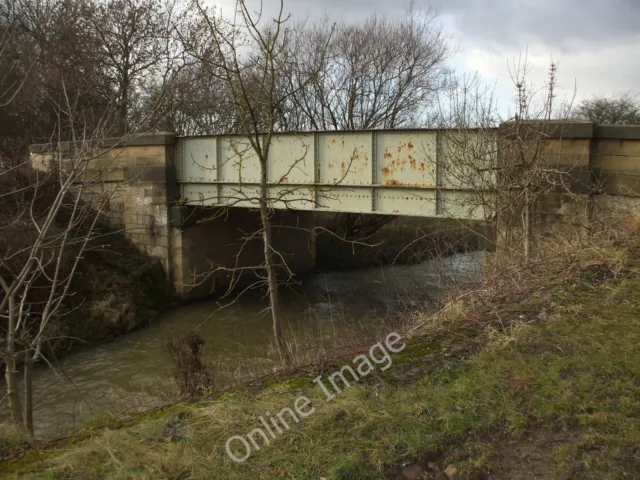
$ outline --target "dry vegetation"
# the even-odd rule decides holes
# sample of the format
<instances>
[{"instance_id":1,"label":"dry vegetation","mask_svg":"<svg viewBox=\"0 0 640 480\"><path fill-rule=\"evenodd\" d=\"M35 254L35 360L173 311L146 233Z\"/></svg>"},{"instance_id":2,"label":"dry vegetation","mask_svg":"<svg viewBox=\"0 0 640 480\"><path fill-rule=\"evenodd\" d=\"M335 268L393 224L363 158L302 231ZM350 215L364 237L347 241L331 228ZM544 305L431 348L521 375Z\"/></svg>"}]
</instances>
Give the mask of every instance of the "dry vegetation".
<instances>
[{"instance_id":1,"label":"dry vegetation","mask_svg":"<svg viewBox=\"0 0 640 480\"><path fill-rule=\"evenodd\" d=\"M212 389L215 385L215 371L214 367L202 359L202 354L205 341L198 333L191 331L180 337L168 339L167 348L170 357L174 365L174 377L179 392L182 396L189 397L194 397L205 394L212 394Z\"/></svg>"},{"instance_id":2,"label":"dry vegetation","mask_svg":"<svg viewBox=\"0 0 640 480\"><path fill-rule=\"evenodd\" d=\"M540 297L541 293L564 280L568 280L567 287L571 287L570 278L582 270L602 268L609 275L615 276L628 268L629 256L637 253L632 245L627 244L640 230L640 224L637 216L623 217L612 215L579 228L549 227L535 238L536 252L527 258L520 251L506 248L497 252L487 252L483 283L479 286L458 285L447 290L442 299L442 307L436 314L419 321L413 333L435 333L440 328L449 328L449 322L459 324L462 317L472 320L476 317L483 318L482 325L486 327L488 317L494 317L500 326L503 321L500 314L501 307Z\"/></svg>"}]
</instances>

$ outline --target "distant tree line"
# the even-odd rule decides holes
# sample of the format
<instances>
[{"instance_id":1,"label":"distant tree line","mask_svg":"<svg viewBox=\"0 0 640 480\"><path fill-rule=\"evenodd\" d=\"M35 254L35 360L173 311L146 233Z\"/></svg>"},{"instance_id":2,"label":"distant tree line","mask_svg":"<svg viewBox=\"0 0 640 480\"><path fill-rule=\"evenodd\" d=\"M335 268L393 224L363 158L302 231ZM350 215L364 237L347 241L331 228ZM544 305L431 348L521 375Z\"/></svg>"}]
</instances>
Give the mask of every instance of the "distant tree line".
<instances>
[{"instance_id":1,"label":"distant tree line","mask_svg":"<svg viewBox=\"0 0 640 480\"><path fill-rule=\"evenodd\" d=\"M574 113L577 118L584 120L602 124L621 125L625 125L640 124L640 102L637 97L628 94L618 97L595 96L584 100L577 106Z\"/></svg>"},{"instance_id":2,"label":"distant tree line","mask_svg":"<svg viewBox=\"0 0 640 480\"><path fill-rule=\"evenodd\" d=\"M0 0L0 113L0 150L11 157L23 153L30 143L48 140L54 133L63 139L70 129L58 123L60 107L70 98L73 109L67 120L85 124L104 118L105 112L114 112L109 134L119 135L132 130L163 129L186 135L240 132L237 114L207 22L212 13L219 17L220 11L203 11L195 0ZM408 10L404 16L392 19L373 15L358 24L334 23L328 18L304 22L287 19L277 40L277 88L284 102L279 102L276 130L327 130L424 127L435 123L431 115L436 96L455 82L446 62L455 52L432 10ZM639 123L640 103L628 94L619 98L594 97L583 101L574 111L576 117L601 123L622 124ZM259 105L264 97L261 84L262 73L254 68L255 42L245 38L246 49L238 51L248 89L247 100ZM235 32L236 40L247 33ZM267 20L264 29L274 28Z\"/></svg>"},{"instance_id":3,"label":"distant tree line","mask_svg":"<svg viewBox=\"0 0 640 480\"><path fill-rule=\"evenodd\" d=\"M71 130L57 124L63 99L72 99L73 112L68 121L86 123L103 118L106 111L113 112L110 133L116 136L135 129L162 129L189 135L240 131L237 113L206 21L215 10L203 15L197 3L183 0L0 0L0 31L7 43L0 55L0 91L16 90L11 102L0 102L0 150L15 156L31 143L48 140L54 132L62 138ZM372 16L358 24L332 23L328 18L312 22L284 22L277 46L277 89L286 100L279 106L276 130L314 130L419 127L427 125L430 104L451 77L445 62L454 52L433 11L411 11L399 19ZM247 100L259 105L262 100L261 83L262 73L254 68L251 38L246 40L247 49L238 51L248 89ZM265 20L265 30L273 27Z\"/></svg>"}]
</instances>

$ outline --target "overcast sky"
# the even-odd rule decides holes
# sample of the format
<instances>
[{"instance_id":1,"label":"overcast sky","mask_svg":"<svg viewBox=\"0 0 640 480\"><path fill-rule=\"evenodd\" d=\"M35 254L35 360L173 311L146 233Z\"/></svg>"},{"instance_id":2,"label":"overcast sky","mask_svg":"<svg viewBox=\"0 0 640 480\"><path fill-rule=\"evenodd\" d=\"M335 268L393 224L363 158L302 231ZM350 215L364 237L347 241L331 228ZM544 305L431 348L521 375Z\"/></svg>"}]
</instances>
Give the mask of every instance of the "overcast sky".
<instances>
[{"instance_id":1,"label":"overcast sky","mask_svg":"<svg viewBox=\"0 0 640 480\"><path fill-rule=\"evenodd\" d=\"M488 82L496 82L496 93L502 104L508 103L513 95L507 63L526 50L532 67L530 78L537 84L544 84L550 60L559 61L558 82L562 95L572 96L575 84L577 88L577 100L597 94L611 95L640 93L640 0L415 0L415 6L419 8L434 7L439 12L439 20L451 37L452 44L460 49L450 64L459 72L478 73ZM408 3L403 0L285 0L285 10L297 18L317 18L325 15L333 19L356 22L373 13L388 15L402 15ZM226 13L233 11L234 0L224 0L216 2ZM274 12L280 0L263 0L266 10ZM260 0L248 0L258 5Z\"/></svg>"}]
</instances>

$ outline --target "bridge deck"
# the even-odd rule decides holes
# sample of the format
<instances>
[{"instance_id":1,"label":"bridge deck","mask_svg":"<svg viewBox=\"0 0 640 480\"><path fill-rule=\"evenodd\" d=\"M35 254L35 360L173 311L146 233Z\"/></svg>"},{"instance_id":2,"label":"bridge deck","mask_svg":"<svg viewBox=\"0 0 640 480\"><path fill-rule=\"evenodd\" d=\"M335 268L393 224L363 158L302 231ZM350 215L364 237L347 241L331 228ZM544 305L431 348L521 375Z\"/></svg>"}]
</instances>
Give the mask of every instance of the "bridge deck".
<instances>
[{"instance_id":1,"label":"bridge deck","mask_svg":"<svg viewBox=\"0 0 640 480\"><path fill-rule=\"evenodd\" d=\"M476 174L470 175L463 165L492 161L495 140L486 132L441 130L375 130L377 131L284 133L274 135L270 146L267 167L268 195L272 207L337 212L372 213L468 219L484 219L490 213L478 203L477 189L489 184L487 178L479 179ZM183 200L189 205L255 207L259 202L260 164L247 138L240 136L179 137L176 144L176 162Z\"/></svg>"}]
</instances>

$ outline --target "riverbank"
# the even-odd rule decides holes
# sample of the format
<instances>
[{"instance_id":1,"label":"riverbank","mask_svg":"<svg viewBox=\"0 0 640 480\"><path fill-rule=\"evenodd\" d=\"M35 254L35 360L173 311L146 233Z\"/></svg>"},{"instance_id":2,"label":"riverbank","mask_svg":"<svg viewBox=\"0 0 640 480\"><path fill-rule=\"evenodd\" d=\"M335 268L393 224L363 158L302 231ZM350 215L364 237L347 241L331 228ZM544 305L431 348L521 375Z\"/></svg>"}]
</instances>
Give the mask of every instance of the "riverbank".
<instances>
[{"instance_id":1,"label":"riverbank","mask_svg":"<svg viewBox=\"0 0 640 480\"><path fill-rule=\"evenodd\" d=\"M65 352L74 347L94 343L102 343L148 324L177 301L160 262L141 253L126 238L123 232L118 232L106 225L101 225L102 241L85 253L81 269L74 280L75 295L68 303L71 313L63 317L56 327L61 337L67 341L60 341L53 345L57 354Z\"/></svg>"},{"instance_id":2,"label":"riverbank","mask_svg":"<svg viewBox=\"0 0 640 480\"><path fill-rule=\"evenodd\" d=\"M195 403L174 405L123 419L110 418L69 438L43 443L36 449L16 450L1 465L3 475L30 478L323 478L346 479L377 478L401 479L436 478L635 478L640 472L640 242L638 230L556 246L540 258L505 265L500 274L478 287L464 287L452 293L437 316L416 317L406 349L392 357L393 365L383 372L380 368L326 402L326 395L312 380L319 375L327 376L369 349L351 349L338 358L263 377L214 398L204 398ZM258 417L292 406L301 394L308 398L316 411L239 464L230 459L225 450L226 439L261 426Z\"/></svg>"},{"instance_id":3,"label":"riverbank","mask_svg":"<svg viewBox=\"0 0 640 480\"><path fill-rule=\"evenodd\" d=\"M148 323L173 301L172 289L160 263L142 253L128 241L124 233L110 225L105 218L99 218L92 226L92 215L81 216L70 226L69 211L62 207L46 232L46 261L43 272L32 279L33 285L25 289L31 314L36 319L51 293L51 278L58 278L56 294L62 296L61 308L46 325L42 335L45 339L42 352L49 363L54 363L59 356L80 345L105 342ZM58 184L52 179L36 182L37 173L29 170L16 170L0 178L0 254L5 259L0 270L3 280L9 283L28 261L31 252L29 246L34 244L38 235L37 222L47 218L48 209L57 197ZM68 292L63 295L64 280L70 274L77 258L78 263L70 282ZM40 327L36 320L20 334L32 335ZM25 205L31 205L30 217L25 214ZM88 240L85 249L81 249L85 236ZM59 238L71 238L64 243Z\"/></svg>"}]
</instances>

